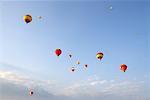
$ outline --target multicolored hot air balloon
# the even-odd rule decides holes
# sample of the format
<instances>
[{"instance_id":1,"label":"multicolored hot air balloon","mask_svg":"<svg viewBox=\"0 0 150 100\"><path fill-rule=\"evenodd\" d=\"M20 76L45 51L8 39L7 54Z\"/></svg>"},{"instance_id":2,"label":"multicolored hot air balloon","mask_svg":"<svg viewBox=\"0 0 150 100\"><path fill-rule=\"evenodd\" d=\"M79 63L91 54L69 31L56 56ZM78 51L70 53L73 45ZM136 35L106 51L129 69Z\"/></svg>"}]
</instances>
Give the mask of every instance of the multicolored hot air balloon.
<instances>
[{"instance_id":1,"label":"multicolored hot air balloon","mask_svg":"<svg viewBox=\"0 0 150 100\"><path fill-rule=\"evenodd\" d=\"M127 65L123 64L120 66L120 71L121 69L124 73L127 69Z\"/></svg>"},{"instance_id":2,"label":"multicolored hot air balloon","mask_svg":"<svg viewBox=\"0 0 150 100\"><path fill-rule=\"evenodd\" d=\"M59 56L60 56L62 52L61 49L56 49L55 52L56 55Z\"/></svg>"},{"instance_id":3,"label":"multicolored hot air balloon","mask_svg":"<svg viewBox=\"0 0 150 100\"><path fill-rule=\"evenodd\" d=\"M104 57L102 56L104 56L102 52L98 52L100 53L97 53L96 58L100 60Z\"/></svg>"},{"instance_id":4,"label":"multicolored hot air balloon","mask_svg":"<svg viewBox=\"0 0 150 100\"><path fill-rule=\"evenodd\" d=\"M26 23L30 23L32 20L32 16L30 15L26 15L24 16L24 20Z\"/></svg>"},{"instance_id":5,"label":"multicolored hot air balloon","mask_svg":"<svg viewBox=\"0 0 150 100\"><path fill-rule=\"evenodd\" d=\"M30 97L31 96L33 95L33 91L31 89L29 92Z\"/></svg>"}]
</instances>

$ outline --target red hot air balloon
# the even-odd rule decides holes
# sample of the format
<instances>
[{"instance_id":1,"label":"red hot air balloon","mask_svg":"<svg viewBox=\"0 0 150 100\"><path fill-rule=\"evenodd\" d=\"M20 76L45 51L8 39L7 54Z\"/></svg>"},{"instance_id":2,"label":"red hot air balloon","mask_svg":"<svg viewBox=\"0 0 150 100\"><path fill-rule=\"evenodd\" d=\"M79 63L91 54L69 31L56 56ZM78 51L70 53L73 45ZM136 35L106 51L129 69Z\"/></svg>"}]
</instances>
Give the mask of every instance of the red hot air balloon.
<instances>
[{"instance_id":1,"label":"red hot air balloon","mask_svg":"<svg viewBox=\"0 0 150 100\"><path fill-rule=\"evenodd\" d=\"M55 52L56 55L59 56L60 56L61 52L62 53L61 49L56 49Z\"/></svg>"},{"instance_id":2,"label":"red hot air balloon","mask_svg":"<svg viewBox=\"0 0 150 100\"><path fill-rule=\"evenodd\" d=\"M127 65L123 64L120 66L120 71L121 69L124 73L127 69Z\"/></svg>"},{"instance_id":3,"label":"red hot air balloon","mask_svg":"<svg viewBox=\"0 0 150 100\"><path fill-rule=\"evenodd\" d=\"M29 92L30 97L31 96L33 95L33 91L31 89Z\"/></svg>"}]
</instances>

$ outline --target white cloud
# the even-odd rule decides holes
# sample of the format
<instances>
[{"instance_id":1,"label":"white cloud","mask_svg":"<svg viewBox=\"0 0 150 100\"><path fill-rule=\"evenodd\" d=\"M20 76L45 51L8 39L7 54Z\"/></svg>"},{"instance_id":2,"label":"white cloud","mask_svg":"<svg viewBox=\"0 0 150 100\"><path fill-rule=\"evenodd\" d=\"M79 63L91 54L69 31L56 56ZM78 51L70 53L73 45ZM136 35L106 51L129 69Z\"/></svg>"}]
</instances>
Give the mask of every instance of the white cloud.
<instances>
[{"instance_id":1,"label":"white cloud","mask_svg":"<svg viewBox=\"0 0 150 100\"><path fill-rule=\"evenodd\" d=\"M114 80L110 80L111 83L112 81L112 83L116 81Z\"/></svg>"},{"instance_id":2,"label":"white cloud","mask_svg":"<svg viewBox=\"0 0 150 100\"><path fill-rule=\"evenodd\" d=\"M18 74L8 71L0 71L0 78L3 79L8 80L6 81L10 82L14 84L17 84L22 85L30 89L31 88L32 89L36 87L39 87L44 89L49 92L52 92L50 90L53 88L54 91L55 86L56 88L55 81L45 80L35 80L30 78L26 76L21 76L23 75Z\"/></svg>"},{"instance_id":3,"label":"white cloud","mask_svg":"<svg viewBox=\"0 0 150 100\"><path fill-rule=\"evenodd\" d=\"M34 81L24 76L22 76L18 74L12 73L14 72L4 71L0 71L0 78L5 79L5 80L13 82L15 84L22 84L23 85L28 86L35 83L34 82Z\"/></svg>"},{"instance_id":4,"label":"white cloud","mask_svg":"<svg viewBox=\"0 0 150 100\"><path fill-rule=\"evenodd\" d=\"M21 85L30 88L40 88L42 89L48 93L59 96L72 97L78 98L81 97L85 99L85 97L98 98L93 100L99 100L99 98L108 97L115 97L120 98L118 97L123 97L127 99L129 99L125 97L129 97L131 99L130 97L137 97L141 98L145 96L147 96L149 99L148 94L144 94L148 90L150 89L145 90L144 86L145 82L143 81L121 81L119 82L115 80L101 80L99 77L95 76L93 78L91 77L81 81L75 82L67 86L63 86L55 81L47 80L34 80L26 76L24 76L7 71L0 71L0 78L6 80L11 83ZM106 100L110 100L108 99L103 99ZM136 98L132 98L134 99Z\"/></svg>"},{"instance_id":5,"label":"white cloud","mask_svg":"<svg viewBox=\"0 0 150 100\"><path fill-rule=\"evenodd\" d=\"M120 81L120 82L113 80L100 80L100 78L96 77L96 79L94 75L94 78L90 77L91 78L84 81L77 82L69 86L64 89L62 94L66 95L67 96L77 97L77 96L81 97L82 96L89 97L93 97L93 98L97 97L101 98L106 96L107 97L112 96L121 97L119 98L123 97L127 99L131 97L134 99L139 97L140 98L145 98L143 93L146 91L144 87L145 82L143 81Z\"/></svg>"},{"instance_id":6,"label":"white cloud","mask_svg":"<svg viewBox=\"0 0 150 100\"><path fill-rule=\"evenodd\" d=\"M93 81L89 84L92 85L103 84L107 82L107 80L103 80L101 81Z\"/></svg>"}]
</instances>

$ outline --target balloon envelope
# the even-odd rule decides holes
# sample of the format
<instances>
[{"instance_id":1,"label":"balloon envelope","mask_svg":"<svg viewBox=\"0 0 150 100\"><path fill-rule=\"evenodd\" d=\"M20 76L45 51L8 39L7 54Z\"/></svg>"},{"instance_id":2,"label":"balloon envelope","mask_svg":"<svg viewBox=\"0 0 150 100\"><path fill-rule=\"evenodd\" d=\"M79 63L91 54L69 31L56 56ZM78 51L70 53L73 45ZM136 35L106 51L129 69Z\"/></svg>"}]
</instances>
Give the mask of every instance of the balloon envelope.
<instances>
[{"instance_id":1,"label":"balloon envelope","mask_svg":"<svg viewBox=\"0 0 150 100\"><path fill-rule=\"evenodd\" d=\"M78 66L80 63L78 60L77 62Z\"/></svg>"},{"instance_id":2,"label":"balloon envelope","mask_svg":"<svg viewBox=\"0 0 150 100\"><path fill-rule=\"evenodd\" d=\"M32 20L32 16L30 15L26 15L24 16L24 20L26 23L30 23Z\"/></svg>"},{"instance_id":3,"label":"balloon envelope","mask_svg":"<svg viewBox=\"0 0 150 100\"><path fill-rule=\"evenodd\" d=\"M103 54L104 53L100 52L98 54L97 52L96 58L100 60L103 58Z\"/></svg>"},{"instance_id":4,"label":"balloon envelope","mask_svg":"<svg viewBox=\"0 0 150 100\"><path fill-rule=\"evenodd\" d=\"M40 19L42 19L42 16L37 17Z\"/></svg>"},{"instance_id":5,"label":"balloon envelope","mask_svg":"<svg viewBox=\"0 0 150 100\"><path fill-rule=\"evenodd\" d=\"M127 69L127 65L123 64L120 66L120 71L121 69L124 73Z\"/></svg>"},{"instance_id":6,"label":"balloon envelope","mask_svg":"<svg viewBox=\"0 0 150 100\"><path fill-rule=\"evenodd\" d=\"M71 71L74 72L75 70L74 66L73 68L72 66Z\"/></svg>"},{"instance_id":7,"label":"balloon envelope","mask_svg":"<svg viewBox=\"0 0 150 100\"><path fill-rule=\"evenodd\" d=\"M70 53L69 55L70 59L72 56Z\"/></svg>"},{"instance_id":8,"label":"balloon envelope","mask_svg":"<svg viewBox=\"0 0 150 100\"><path fill-rule=\"evenodd\" d=\"M62 52L61 49L56 49L55 52L56 55L59 56L60 56Z\"/></svg>"},{"instance_id":9,"label":"balloon envelope","mask_svg":"<svg viewBox=\"0 0 150 100\"><path fill-rule=\"evenodd\" d=\"M33 95L33 91L29 91L29 95L32 96Z\"/></svg>"},{"instance_id":10,"label":"balloon envelope","mask_svg":"<svg viewBox=\"0 0 150 100\"><path fill-rule=\"evenodd\" d=\"M83 66L86 68L89 66L86 64Z\"/></svg>"}]
</instances>

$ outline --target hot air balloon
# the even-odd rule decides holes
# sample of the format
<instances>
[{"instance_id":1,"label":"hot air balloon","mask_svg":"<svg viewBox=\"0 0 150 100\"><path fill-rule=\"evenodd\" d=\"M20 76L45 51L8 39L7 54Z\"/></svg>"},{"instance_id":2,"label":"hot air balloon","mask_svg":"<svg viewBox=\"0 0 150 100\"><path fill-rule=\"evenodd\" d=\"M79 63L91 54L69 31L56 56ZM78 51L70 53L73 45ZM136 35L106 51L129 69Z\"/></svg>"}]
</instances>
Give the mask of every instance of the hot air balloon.
<instances>
[{"instance_id":1,"label":"hot air balloon","mask_svg":"<svg viewBox=\"0 0 150 100\"><path fill-rule=\"evenodd\" d=\"M103 58L103 54L104 53L100 52L98 54L97 52L96 58L100 60Z\"/></svg>"},{"instance_id":2,"label":"hot air balloon","mask_svg":"<svg viewBox=\"0 0 150 100\"><path fill-rule=\"evenodd\" d=\"M38 16L39 19L42 19L42 16Z\"/></svg>"},{"instance_id":3,"label":"hot air balloon","mask_svg":"<svg viewBox=\"0 0 150 100\"><path fill-rule=\"evenodd\" d=\"M31 96L33 95L33 91L31 89L29 92L30 97Z\"/></svg>"},{"instance_id":4,"label":"hot air balloon","mask_svg":"<svg viewBox=\"0 0 150 100\"><path fill-rule=\"evenodd\" d=\"M70 59L72 56L70 53L69 55Z\"/></svg>"},{"instance_id":5,"label":"hot air balloon","mask_svg":"<svg viewBox=\"0 0 150 100\"><path fill-rule=\"evenodd\" d=\"M86 68L89 66L86 64L83 66Z\"/></svg>"},{"instance_id":6,"label":"hot air balloon","mask_svg":"<svg viewBox=\"0 0 150 100\"><path fill-rule=\"evenodd\" d=\"M75 70L74 66L73 68L72 66L71 71L74 72Z\"/></svg>"},{"instance_id":7,"label":"hot air balloon","mask_svg":"<svg viewBox=\"0 0 150 100\"><path fill-rule=\"evenodd\" d=\"M30 15L26 15L24 16L24 20L26 23L30 23L32 20L32 16Z\"/></svg>"},{"instance_id":8,"label":"hot air balloon","mask_svg":"<svg viewBox=\"0 0 150 100\"><path fill-rule=\"evenodd\" d=\"M80 61L77 61L78 66L80 63Z\"/></svg>"},{"instance_id":9,"label":"hot air balloon","mask_svg":"<svg viewBox=\"0 0 150 100\"><path fill-rule=\"evenodd\" d=\"M123 64L120 66L120 71L121 69L124 73L127 69L127 65Z\"/></svg>"},{"instance_id":10,"label":"hot air balloon","mask_svg":"<svg viewBox=\"0 0 150 100\"><path fill-rule=\"evenodd\" d=\"M60 56L61 52L62 53L61 49L56 49L55 52L56 55L59 56Z\"/></svg>"}]
</instances>

